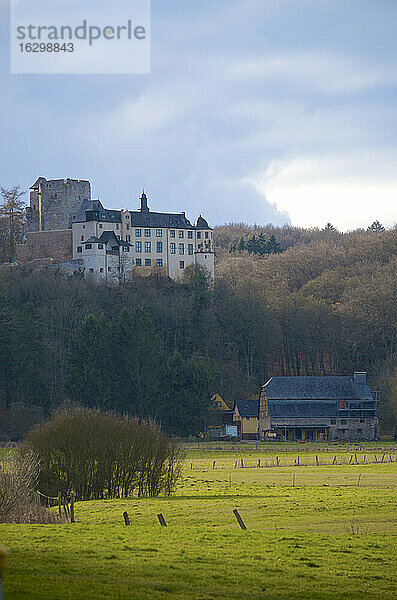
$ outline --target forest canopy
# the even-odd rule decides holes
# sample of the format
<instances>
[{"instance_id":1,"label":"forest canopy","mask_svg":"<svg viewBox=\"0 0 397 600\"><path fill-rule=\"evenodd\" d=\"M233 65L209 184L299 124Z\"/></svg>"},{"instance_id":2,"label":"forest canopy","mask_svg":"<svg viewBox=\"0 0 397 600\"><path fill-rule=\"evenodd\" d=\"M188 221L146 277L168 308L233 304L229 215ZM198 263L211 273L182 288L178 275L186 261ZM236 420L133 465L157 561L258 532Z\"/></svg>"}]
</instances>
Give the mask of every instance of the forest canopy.
<instances>
[{"instance_id":1,"label":"forest canopy","mask_svg":"<svg viewBox=\"0 0 397 600\"><path fill-rule=\"evenodd\" d=\"M241 396L257 395L261 385L273 375L351 375L355 370L368 372L370 386L381 391L381 430L393 432L396 421L397 404L396 295L397 263L397 228L386 230L379 225L343 235L329 224L324 229L308 230L290 227L251 228L245 225L222 226L215 230L217 253L214 286L201 272L189 272L182 284L155 277L132 279L116 287L95 284L42 266L3 265L0 275L0 388L2 436L19 437L26 421L37 422L57 407L71 401L92 407L154 419L169 433L185 436L201 432L207 422L209 401L213 393L219 392L230 405ZM232 242L261 235L268 240L273 237L281 251L261 255L243 250L229 253Z\"/></svg>"}]
</instances>

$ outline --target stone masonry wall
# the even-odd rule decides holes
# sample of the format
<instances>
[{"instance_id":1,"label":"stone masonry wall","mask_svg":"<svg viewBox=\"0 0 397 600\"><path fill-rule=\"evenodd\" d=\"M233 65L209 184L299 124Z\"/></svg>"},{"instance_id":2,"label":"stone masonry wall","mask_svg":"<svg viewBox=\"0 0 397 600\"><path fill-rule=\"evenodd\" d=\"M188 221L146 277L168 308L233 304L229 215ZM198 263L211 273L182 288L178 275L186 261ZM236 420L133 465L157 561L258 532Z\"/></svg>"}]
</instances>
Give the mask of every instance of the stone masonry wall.
<instances>
[{"instance_id":1,"label":"stone masonry wall","mask_svg":"<svg viewBox=\"0 0 397 600\"><path fill-rule=\"evenodd\" d=\"M28 262L32 260L49 258L67 260L72 258L72 229L65 229L67 230L35 232L28 232L26 235L26 243L18 245L16 257L17 262Z\"/></svg>"}]
</instances>

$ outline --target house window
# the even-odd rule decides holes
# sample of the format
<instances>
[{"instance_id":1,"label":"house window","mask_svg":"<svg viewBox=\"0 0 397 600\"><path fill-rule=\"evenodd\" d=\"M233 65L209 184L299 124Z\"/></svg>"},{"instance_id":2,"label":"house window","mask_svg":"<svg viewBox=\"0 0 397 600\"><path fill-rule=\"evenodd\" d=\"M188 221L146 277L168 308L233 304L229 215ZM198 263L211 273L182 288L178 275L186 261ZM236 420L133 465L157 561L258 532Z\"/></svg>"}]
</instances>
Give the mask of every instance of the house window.
<instances>
[{"instance_id":1,"label":"house window","mask_svg":"<svg viewBox=\"0 0 397 600\"><path fill-rule=\"evenodd\" d=\"M100 224L97 226L102 229L104 227L102 226L104 225Z\"/></svg>"},{"instance_id":2,"label":"house window","mask_svg":"<svg viewBox=\"0 0 397 600\"><path fill-rule=\"evenodd\" d=\"M142 260L139 258L137 258L135 262L136 266L141 266L142 264Z\"/></svg>"},{"instance_id":3,"label":"house window","mask_svg":"<svg viewBox=\"0 0 397 600\"><path fill-rule=\"evenodd\" d=\"M184 261L180 261L179 263L180 269L184 269Z\"/></svg>"},{"instance_id":4,"label":"house window","mask_svg":"<svg viewBox=\"0 0 397 600\"><path fill-rule=\"evenodd\" d=\"M135 232L136 237L141 237L141 229L136 229Z\"/></svg>"},{"instance_id":5,"label":"house window","mask_svg":"<svg viewBox=\"0 0 397 600\"><path fill-rule=\"evenodd\" d=\"M205 238L208 239L209 237L209 232L205 232Z\"/></svg>"},{"instance_id":6,"label":"house window","mask_svg":"<svg viewBox=\"0 0 397 600\"><path fill-rule=\"evenodd\" d=\"M151 251L151 242L145 242L145 253L150 253Z\"/></svg>"},{"instance_id":7,"label":"house window","mask_svg":"<svg viewBox=\"0 0 397 600\"><path fill-rule=\"evenodd\" d=\"M130 242L130 235L126 235L126 241L129 242Z\"/></svg>"},{"instance_id":8,"label":"house window","mask_svg":"<svg viewBox=\"0 0 397 600\"><path fill-rule=\"evenodd\" d=\"M156 237L162 237L162 229L156 229Z\"/></svg>"},{"instance_id":9,"label":"house window","mask_svg":"<svg viewBox=\"0 0 397 600\"><path fill-rule=\"evenodd\" d=\"M181 243L179 245L179 254L182 255L184 254L184 245L185 244Z\"/></svg>"},{"instance_id":10,"label":"house window","mask_svg":"<svg viewBox=\"0 0 397 600\"><path fill-rule=\"evenodd\" d=\"M181 230L179 232L179 238L184 238L184 232L185 231Z\"/></svg>"},{"instance_id":11,"label":"house window","mask_svg":"<svg viewBox=\"0 0 397 600\"><path fill-rule=\"evenodd\" d=\"M163 259L157 259L157 266L162 267L163 265Z\"/></svg>"},{"instance_id":12,"label":"house window","mask_svg":"<svg viewBox=\"0 0 397 600\"><path fill-rule=\"evenodd\" d=\"M86 244L85 247L87 249L91 249L92 248L92 244Z\"/></svg>"},{"instance_id":13,"label":"house window","mask_svg":"<svg viewBox=\"0 0 397 600\"><path fill-rule=\"evenodd\" d=\"M221 401L216 401L215 405L217 406L215 407L221 407L222 405Z\"/></svg>"},{"instance_id":14,"label":"house window","mask_svg":"<svg viewBox=\"0 0 397 600\"><path fill-rule=\"evenodd\" d=\"M151 266L151 259L145 259L145 266Z\"/></svg>"},{"instance_id":15,"label":"house window","mask_svg":"<svg viewBox=\"0 0 397 600\"><path fill-rule=\"evenodd\" d=\"M157 253L162 253L163 251L162 242L157 242L156 249Z\"/></svg>"},{"instance_id":16,"label":"house window","mask_svg":"<svg viewBox=\"0 0 397 600\"><path fill-rule=\"evenodd\" d=\"M135 250L137 253L141 253L142 251L142 242L138 241L136 241L135 244Z\"/></svg>"},{"instance_id":17,"label":"house window","mask_svg":"<svg viewBox=\"0 0 397 600\"><path fill-rule=\"evenodd\" d=\"M250 417L246 417L247 422L249 419L250 421Z\"/></svg>"},{"instance_id":18,"label":"house window","mask_svg":"<svg viewBox=\"0 0 397 600\"><path fill-rule=\"evenodd\" d=\"M104 270L105 269L101 268L99 270L102 274Z\"/></svg>"},{"instance_id":19,"label":"house window","mask_svg":"<svg viewBox=\"0 0 397 600\"><path fill-rule=\"evenodd\" d=\"M175 254L176 252L176 245L175 243L171 243L170 246L170 252L171 254Z\"/></svg>"},{"instance_id":20,"label":"house window","mask_svg":"<svg viewBox=\"0 0 397 600\"><path fill-rule=\"evenodd\" d=\"M197 238L200 239L201 239L201 232L197 232Z\"/></svg>"},{"instance_id":21,"label":"house window","mask_svg":"<svg viewBox=\"0 0 397 600\"><path fill-rule=\"evenodd\" d=\"M98 244L98 249L103 249L103 244Z\"/></svg>"},{"instance_id":22,"label":"house window","mask_svg":"<svg viewBox=\"0 0 397 600\"><path fill-rule=\"evenodd\" d=\"M346 408L346 402L344 401L340 401L340 410L345 410Z\"/></svg>"},{"instance_id":23,"label":"house window","mask_svg":"<svg viewBox=\"0 0 397 600\"><path fill-rule=\"evenodd\" d=\"M193 244L188 244L188 253L189 255L193 255Z\"/></svg>"},{"instance_id":24,"label":"house window","mask_svg":"<svg viewBox=\"0 0 397 600\"><path fill-rule=\"evenodd\" d=\"M77 248L77 252L80 253L82 252L82 246L78 246Z\"/></svg>"},{"instance_id":25,"label":"house window","mask_svg":"<svg viewBox=\"0 0 397 600\"><path fill-rule=\"evenodd\" d=\"M188 239L193 239L193 231L188 231Z\"/></svg>"},{"instance_id":26,"label":"house window","mask_svg":"<svg viewBox=\"0 0 397 600\"><path fill-rule=\"evenodd\" d=\"M151 230L149 229L145 229L144 232L145 237L150 237L151 233Z\"/></svg>"}]
</instances>

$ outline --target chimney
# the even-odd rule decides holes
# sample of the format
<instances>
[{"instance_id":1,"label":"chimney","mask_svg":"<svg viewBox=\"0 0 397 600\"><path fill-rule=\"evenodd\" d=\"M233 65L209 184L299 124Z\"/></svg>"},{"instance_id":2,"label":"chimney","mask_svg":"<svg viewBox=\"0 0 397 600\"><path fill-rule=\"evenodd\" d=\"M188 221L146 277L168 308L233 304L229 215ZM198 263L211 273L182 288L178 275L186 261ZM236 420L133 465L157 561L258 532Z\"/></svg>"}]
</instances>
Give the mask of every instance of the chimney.
<instances>
[{"instance_id":1,"label":"chimney","mask_svg":"<svg viewBox=\"0 0 397 600\"><path fill-rule=\"evenodd\" d=\"M366 379L367 373L365 372L355 372L354 375L354 383L364 385L366 385Z\"/></svg>"}]
</instances>

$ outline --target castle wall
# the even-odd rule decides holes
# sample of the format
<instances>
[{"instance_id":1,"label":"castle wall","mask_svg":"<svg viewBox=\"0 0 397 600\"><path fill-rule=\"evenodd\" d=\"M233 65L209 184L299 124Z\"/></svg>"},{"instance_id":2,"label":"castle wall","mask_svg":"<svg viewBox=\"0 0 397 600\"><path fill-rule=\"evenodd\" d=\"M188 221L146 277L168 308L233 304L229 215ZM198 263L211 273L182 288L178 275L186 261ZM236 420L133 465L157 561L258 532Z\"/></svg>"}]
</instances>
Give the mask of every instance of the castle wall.
<instances>
[{"instance_id":1,"label":"castle wall","mask_svg":"<svg viewBox=\"0 0 397 600\"><path fill-rule=\"evenodd\" d=\"M16 260L19 262L28 262L32 260L48 258L67 260L72 258L72 229L65 229L67 230L34 232L27 232L26 237L26 243L17 245Z\"/></svg>"},{"instance_id":2,"label":"castle wall","mask_svg":"<svg viewBox=\"0 0 397 600\"><path fill-rule=\"evenodd\" d=\"M91 189L90 182L86 180L74 180L70 179L50 180L48 181L44 178L39 178L30 193L30 207L27 208L27 231L34 231L57 230L71 229L73 216L79 209L83 200L91 198Z\"/></svg>"}]
</instances>

